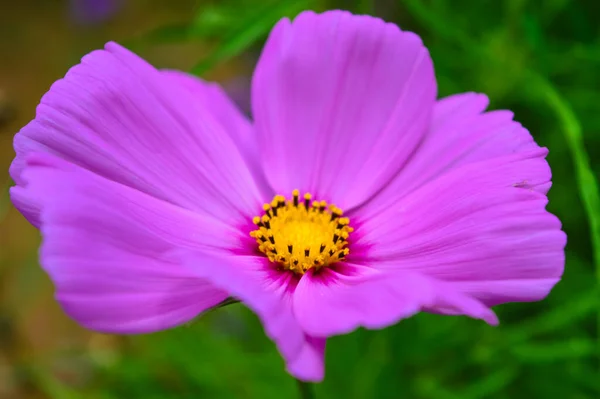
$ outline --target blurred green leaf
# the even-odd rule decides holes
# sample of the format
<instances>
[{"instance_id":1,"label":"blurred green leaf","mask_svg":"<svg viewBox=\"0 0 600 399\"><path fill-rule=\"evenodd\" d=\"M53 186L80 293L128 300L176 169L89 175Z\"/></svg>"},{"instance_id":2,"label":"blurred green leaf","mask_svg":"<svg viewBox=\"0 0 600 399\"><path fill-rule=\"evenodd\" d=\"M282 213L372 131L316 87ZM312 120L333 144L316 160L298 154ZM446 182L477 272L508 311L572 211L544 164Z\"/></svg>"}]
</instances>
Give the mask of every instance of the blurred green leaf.
<instances>
[{"instance_id":1,"label":"blurred green leaf","mask_svg":"<svg viewBox=\"0 0 600 399\"><path fill-rule=\"evenodd\" d=\"M191 72L197 75L201 75L218 64L239 54L267 34L278 20L284 17L292 17L299 12L308 7L311 2L310 0L281 0L276 2L267 2L246 15L243 20L237 22L235 26L235 30L221 41L214 51L192 68Z\"/></svg>"},{"instance_id":2,"label":"blurred green leaf","mask_svg":"<svg viewBox=\"0 0 600 399\"><path fill-rule=\"evenodd\" d=\"M489 398L505 389L516 377L518 373L517 369L514 365L503 369L501 369L490 374L484 378L471 384L469 388L460 394L460 399L470 399Z\"/></svg>"},{"instance_id":3,"label":"blurred green leaf","mask_svg":"<svg viewBox=\"0 0 600 399\"><path fill-rule=\"evenodd\" d=\"M598 354L598 349L595 342L589 339L579 338L577 339L565 340L556 342L544 343L529 343L520 345L516 345L510 348L511 353L521 362L527 363L536 362L544 362L561 361L566 359L579 358L593 356Z\"/></svg>"},{"instance_id":4,"label":"blurred green leaf","mask_svg":"<svg viewBox=\"0 0 600 399\"><path fill-rule=\"evenodd\" d=\"M129 47L129 46L133 47L140 42L145 43L174 43L185 42L192 38L190 26L188 23L174 23L176 24L164 25L144 34L140 37L139 37L124 43Z\"/></svg>"},{"instance_id":5,"label":"blurred green leaf","mask_svg":"<svg viewBox=\"0 0 600 399\"><path fill-rule=\"evenodd\" d=\"M600 397L600 380L598 377L597 370L585 367L581 362L577 362L578 367L574 370L567 371L568 378L572 380L576 384L578 384L588 389L594 393L594 397Z\"/></svg>"},{"instance_id":6,"label":"blurred green leaf","mask_svg":"<svg viewBox=\"0 0 600 399\"><path fill-rule=\"evenodd\" d=\"M373 15L375 11L375 0L357 0L357 4L355 8L355 12L359 14L362 14Z\"/></svg>"},{"instance_id":7,"label":"blurred green leaf","mask_svg":"<svg viewBox=\"0 0 600 399\"><path fill-rule=\"evenodd\" d=\"M550 109L554 111L556 118L561 124L561 130L569 147L575 166L579 190L590 224L590 231L594 253L594 264L596 268L596 275L597 281L600 287L600 192L596 178L591 168L589 158L583 141L581 125L575 114L569 105L556 90L552 84L543 77L536 73L530 72L530 83L535 85L536 90L531 91L539 94Z\"/></svg>"},{"instance_id":8,"label":"blurred green leaf","mask_svg":"<svg viewBox=\"0 0 600 399\"><path fill-rule=\"evenodd\" d=\"M511 344L523 341L539 334L551 332L572 324L592 314L597 310L600 303L600 293L596 290L592 290L575 296L568 302L562 305L547 311L520 324L504 328L503 334L508 337Z\"/></svg>"},{"instance_id":9,"label":"blurred green leaf","mask_svg":"<svg viewBox=\"0 0 600 399\"><path fill-rule=\"evenodd\" d=\"M382 371L388 364L390 353L390 349L385 334L381 333L375 335L371 341L365 349L363 358L354 364L354 369L352 373L354 377L352 382L354 397L359 399L369 397L373 390Z\"/></svg>"},{"instance_id":10,"label":"blurred green leaf","mask_svg":"<svg viewBox=\"0 0 600 399\"><path fill-rule=\"evenodd\" d=\"M422 376L415 381L416 391L420 397L426 398L447 399L462 399L461 395L460 395L448 390L442 386L440 384L433 376Z\"/></svg>"}]
</instances>

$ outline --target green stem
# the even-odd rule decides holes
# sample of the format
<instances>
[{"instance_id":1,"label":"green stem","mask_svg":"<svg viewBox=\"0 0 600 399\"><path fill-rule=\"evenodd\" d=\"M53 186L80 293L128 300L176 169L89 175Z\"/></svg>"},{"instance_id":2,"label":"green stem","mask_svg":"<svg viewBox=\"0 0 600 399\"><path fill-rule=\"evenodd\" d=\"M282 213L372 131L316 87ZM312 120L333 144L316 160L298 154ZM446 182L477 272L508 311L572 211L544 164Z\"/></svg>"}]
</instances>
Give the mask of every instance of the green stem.
<instances>
[{"instance_id":1,"label":"green stem","mask_svg":"<svg viewBox=\"0 0 600 399\"><path fill-rule=\"evenodd\" d=\"M310 383L305 382L300 380L297 380L299 393L299 397L302 399L314 399L315 397Z\"/></svg>"}]
</instances>

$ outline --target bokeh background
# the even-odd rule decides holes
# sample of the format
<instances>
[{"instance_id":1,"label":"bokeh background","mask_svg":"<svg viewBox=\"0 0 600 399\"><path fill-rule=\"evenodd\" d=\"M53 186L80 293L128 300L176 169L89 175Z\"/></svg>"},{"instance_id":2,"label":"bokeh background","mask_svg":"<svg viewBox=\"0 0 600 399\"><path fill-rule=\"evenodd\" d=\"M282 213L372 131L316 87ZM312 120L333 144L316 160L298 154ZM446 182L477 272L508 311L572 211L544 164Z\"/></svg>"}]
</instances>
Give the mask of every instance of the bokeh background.
<instances>
[{"instance_id":1,"label":"bokeh background","mask_svg":"<svg viewBox=\"0 0 600 399\"><path fill-rule=\"evenodd\" d=\"M422 314L382 331L360 331L328 341L326 382L314 387L317 398L416 398L431 399L520 398L600 398L600 261L600 204L596 179L600 164L600 6L596 0L388 0L225 0L221 1L183 0L0 0L0 165L2 190L0 198L0 398L112 399L117 398L297 398L296 382L284 372L284 364L254 315L238 304L213 313L191 326L146 336L123 337L103 335L84 330L65 316L53 299L53 286L36 262L40 235L9 204L7 190L11 183L6 172L13 156L12 135L31 119L42 93L85 53L113 39L129 47L157 66L189 70L222 84L243 109L248 109L248 81L266 35L275 21L305 9L343 8L379 16L421 35L433 56L441 95L471 90L489 94L492 109L510 108L541 145L549 147L554 179L548 208L562 220L569 239L565 277L545 302L499 306L500 328L465 318Z\"/></svg>"}]
</instances>

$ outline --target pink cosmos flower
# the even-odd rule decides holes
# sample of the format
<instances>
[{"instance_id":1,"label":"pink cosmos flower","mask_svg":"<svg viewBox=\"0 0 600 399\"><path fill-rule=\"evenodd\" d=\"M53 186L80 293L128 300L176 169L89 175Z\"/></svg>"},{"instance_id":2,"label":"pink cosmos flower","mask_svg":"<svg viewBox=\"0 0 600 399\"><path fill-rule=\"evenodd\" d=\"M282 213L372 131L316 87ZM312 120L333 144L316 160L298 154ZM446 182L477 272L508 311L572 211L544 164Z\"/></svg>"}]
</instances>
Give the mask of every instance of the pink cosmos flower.
<instances>
[{"instance_id":1,"label":"pink cosmos flower","mask_svg":"<svg viewBox=\"0 0 600 399\"><path fill-rule=\"evenodd\" d=\"M375 18L333 11L322 14L302 13L292 22L284 18L274 27L257 66L252 83L253 123L241 115L218 86L179 72L158 70L114 42L86 56L44 95L35 118L15 136L16 156L10 171L17 185L10 191L15 205L43 235L40 262L57 286L57 299L70 316L89 329L115 333L144 333L177 326L233 295L255 311L286 361L289 373L302 380L321 381L326 338L359 328L380 329L421 311L475 317L495 325L498 320L489 306L512 301L534 301L544 298L563 274L565 237L558 219L545 210L551 174L542 149L508 111L485 112L489 100L482 94L467 93L436 100L436 81L430 56L417 36Z\"/></svg>"}]
</instances>

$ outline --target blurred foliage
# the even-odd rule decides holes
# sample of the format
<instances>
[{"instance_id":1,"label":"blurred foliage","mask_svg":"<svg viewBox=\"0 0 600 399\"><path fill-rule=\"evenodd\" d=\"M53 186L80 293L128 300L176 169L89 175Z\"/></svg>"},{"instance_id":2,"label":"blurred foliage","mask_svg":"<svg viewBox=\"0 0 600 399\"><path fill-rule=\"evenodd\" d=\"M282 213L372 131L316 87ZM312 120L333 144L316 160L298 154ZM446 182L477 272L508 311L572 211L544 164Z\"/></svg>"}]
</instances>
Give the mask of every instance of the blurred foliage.
<instances>
[{"instance_id":1,"label":"blurred foliage","mask_svg":"<svg viewBox=\"0 0 600 399\"><path fill-rule=\"evenodd\" d=\"M129 47L197 41L210 44L210 52L192 68L197 75L219 68L223 63L249 56L255 59L271 26L282 16L292 16L304 8L319 10L338 8L376 15L421 35L434 60L441 96L470 90L489 94L492 109L510 108L541 145L550 148L549 160L555 178L548 209L559 216L568 235L567 264L564 279L546 300L538 303L505 305L497 308L502 324L497 329L467 318L422 314L382 331L359 331L329 340L327 351L327 373L325 382L314 387L317 398L433 398L437 399L516 398L599 398L600 394L600 206L596 178L599 170L600 104L600 30L597 1L538 0L404 0L400 1L336 0L228 0L199 3L188 23L163 26L130 39ZM265 335L256 317L239 304L211 313L192 326L147 336L115 337L96 335L86 350L55 355L89 374L74 383L40 357L18 364L19 381L52 398L128 399L179 398L263 398L298 397L296 383L285 373L283 361Z\"/></svg>"}]
</instances>

